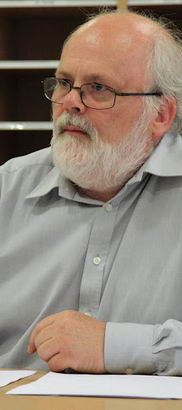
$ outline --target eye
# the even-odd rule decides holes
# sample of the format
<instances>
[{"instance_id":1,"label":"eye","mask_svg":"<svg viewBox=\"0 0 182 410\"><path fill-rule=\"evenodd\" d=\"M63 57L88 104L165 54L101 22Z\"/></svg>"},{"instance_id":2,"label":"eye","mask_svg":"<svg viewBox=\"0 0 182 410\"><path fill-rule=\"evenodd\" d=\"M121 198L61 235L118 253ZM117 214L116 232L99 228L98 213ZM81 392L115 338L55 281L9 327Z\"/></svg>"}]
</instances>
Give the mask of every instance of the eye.
<instances>
[{"instance_id":1,"label":"eye","mask_svg":"<svg viewBox=\"0 0 182 410\"><path fill-rule=\"evenodd\" d=\"M60 87L63 89L63 88L68 89L72 88L71 87L71 82L69 80L65 79L58 79Z\"/></svg>"},{"instance_id":2,"label":"eye","mask_svg":"<svg viewBox=\"0 0 182 410\"><path fill-rule=\"evenodd\" d=\"M99 83L92 83L91 86L92 90L98 92L103 92L107 91L107 86L104 85Z\"/></svg>"}]
</instances>

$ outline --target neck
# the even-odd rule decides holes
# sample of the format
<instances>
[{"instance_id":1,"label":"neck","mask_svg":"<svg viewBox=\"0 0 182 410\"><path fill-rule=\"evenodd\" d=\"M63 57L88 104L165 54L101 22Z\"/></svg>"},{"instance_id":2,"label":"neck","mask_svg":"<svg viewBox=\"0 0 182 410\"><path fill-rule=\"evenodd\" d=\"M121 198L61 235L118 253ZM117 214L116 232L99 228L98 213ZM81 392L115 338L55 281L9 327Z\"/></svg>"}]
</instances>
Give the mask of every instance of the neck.
<instances>
[{"instance_id":1,"label":"neck","mask_svg":"<svg viewBox=\"0 0 182 410\"><path fill-rule=\"evenodd\" d=\"M82 188L78 186L78 190L81 194L82 193L88 197L104 202L107 202L113 198L123 187L127 182L135 173L138 169L134 172L130 172L127 176L125 175L119 186L115 187L111 187L113 188L106 190L108 191L99 191L92 189L90 189Z\"/></svg>"},{"instance_id":2,"label":"neck","mask_svg":"<svg viewBox=\"0 0 182 410\"><path fill-rule=\"evenodd\" d=\"M119 187L114 189L114 188L110 190L101 192L95 190L89 189L91 190L87 189L79 188L79 192L80 192L87 196L88 197L104 202L108 202L110 200L121 190L122 186Z\"/></svg>"}]
</instances>

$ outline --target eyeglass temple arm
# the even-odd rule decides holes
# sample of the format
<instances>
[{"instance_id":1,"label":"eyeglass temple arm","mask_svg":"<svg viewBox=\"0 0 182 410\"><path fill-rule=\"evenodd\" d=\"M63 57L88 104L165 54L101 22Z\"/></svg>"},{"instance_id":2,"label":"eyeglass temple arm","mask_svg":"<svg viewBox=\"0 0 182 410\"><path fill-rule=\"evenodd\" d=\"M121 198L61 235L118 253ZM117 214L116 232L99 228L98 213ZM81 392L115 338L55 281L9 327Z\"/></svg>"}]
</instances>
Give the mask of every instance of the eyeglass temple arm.
<instances>
[{"instance_id":1,"label":"eyeglass temple arm","mask_svg":"<svg viewBox=\"0 0 182 410\"><path fill-rule=\"evenodd\" d=\"M156 92L140 93L122 93L116 92L118 93L114 93L118 96L161 96L164 95L160 92Z\"/></svg>"}]
</instances>

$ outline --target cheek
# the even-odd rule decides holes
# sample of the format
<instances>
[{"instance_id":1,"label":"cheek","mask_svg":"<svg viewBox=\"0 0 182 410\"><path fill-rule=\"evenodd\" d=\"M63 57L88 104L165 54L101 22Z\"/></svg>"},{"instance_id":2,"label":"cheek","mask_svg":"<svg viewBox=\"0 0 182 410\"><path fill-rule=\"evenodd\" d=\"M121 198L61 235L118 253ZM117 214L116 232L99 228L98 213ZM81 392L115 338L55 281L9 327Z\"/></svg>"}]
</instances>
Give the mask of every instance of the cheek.
<instances>
[{"instance_id":1,"label":"cheek","mask_svg":"<svg viewBox=\"0 0 182 410\"><path fill-rule=\"evenodd\" d=\"M127 137L132 131L141 116L143 112L143 106L141 101L137 100L131 101L130 99L130 105L128 101L127 104L122 104L122 108L121 110L121 106L113 112L113 114L109 120L108 126L106 126L106 129L109 129L109 124L111 124L112 133L111 137L113 142L117 144L121 139L121 138L126 136Z\"/></svg>"},{"instance_id":2,"label":"cheek","mask_svg":"<svg viewBox=\"0 0 182 410\"><path fill-rule=\"evenodd\" d=\"M99 135L103 142L115 145L121 140L122 135L126 134L125 133L125 125L126 121L124 120L124 116L120 113L116 113L115 111L109 110L101 113L103 114L98 118L92 121L97 130Z\"/></svg>"},{"instance_id":3,"label":"cheek","mask_svg":"<svg viewBox=\"0 0 182 410\"><path fill-rule=\"evenodd\" d=\"M53 116L53 120L57 120L60 115L61 115L63 111L62 106L61 104L52 104L52 110Z\"/></svg>"}]
</instances>

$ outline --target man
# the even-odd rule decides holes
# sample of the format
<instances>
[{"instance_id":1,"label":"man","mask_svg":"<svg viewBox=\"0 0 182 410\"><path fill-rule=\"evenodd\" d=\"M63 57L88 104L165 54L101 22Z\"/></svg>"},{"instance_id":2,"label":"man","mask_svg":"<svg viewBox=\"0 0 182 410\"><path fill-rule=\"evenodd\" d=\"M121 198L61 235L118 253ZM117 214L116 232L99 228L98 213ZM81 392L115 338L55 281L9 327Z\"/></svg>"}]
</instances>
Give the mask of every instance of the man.
<instances>
[{"instance_id":1,"label":"man","mask_svg":"<svg viewBox=\"0 0 182 410\"><path fill-rule=\"evenodd\" d=\"M51 154L49 148L9 162L1 167L1 204L0 221L1 243L1 274L0 367L49 368L55 372L70 368L80 372L103 373L140 373L182 375L182 306L181 301L182 281L181 277L182 261L181 253L182 179L182 141L177 132L181 126L181 80L182 50L180 41L161 25L148 18L132 13L111 12L97 16L80 27L65 42L55 77L46 79L44 83L45 94L52 102L54 128Z\"/></svg>"}]
</instances>

